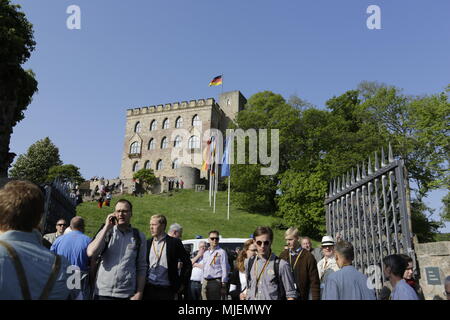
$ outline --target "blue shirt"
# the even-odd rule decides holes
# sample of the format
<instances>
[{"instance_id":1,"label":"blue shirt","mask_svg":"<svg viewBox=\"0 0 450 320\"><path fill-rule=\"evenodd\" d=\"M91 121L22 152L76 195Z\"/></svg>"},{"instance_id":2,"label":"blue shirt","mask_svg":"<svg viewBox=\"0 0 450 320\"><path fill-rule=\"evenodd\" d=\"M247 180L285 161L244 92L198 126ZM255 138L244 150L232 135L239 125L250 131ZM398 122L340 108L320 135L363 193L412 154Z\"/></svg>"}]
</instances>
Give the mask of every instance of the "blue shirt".
<instances>
[{"instance_id":1,"label":"blue shirt","mask_svg":"<svg viewBox=\"0 0 450 320\"><path fill-rule=\"evenodd\" d=\"M357 270L352 266L344 266L343 268L330 274L327 278L322 295L322 300L375 300L375 293L373 289L369 288L367 280L367 276Z\"/></svg>"},{"instance_id":2,"label":"blue shirt","mask_svg":"<svg viewBox=\"0 0 450 320\"><path fill-rule=\"evenodd\" d=\"M418 297L414 289L408 284L407 285L406 281L403 279L398 282L397 283L395 287L392 291L390 299L393 300L418 300Z\"/></svg>"},{"instance_id":3,"label":"blue shirt","mask_svg":"<svg viewBox=\"0 0 450 320\"><path fill-rule=\"evenodd\" d=\"M87 254L87 248L92 239L77 230L75 230L57 238L51 247L50 250L55 253L62 256L66 257L71 265L79 266L80 270L86 272L89 268L89 260Z\"/></svg>"},{"instance_id":4,"label":"blue shirt","mask_svg":"<svg viewBox=\"0 0 450 320\"><path fill-rule=\"evenodd\" d=\"M32 299L38 299L42 292L50 275L56 256L41 244L41 235L37 232L8 231L0 235L0 240L7 242L15 249L23 266ZM0 300L22 300L23 298L17 274L6 248L0 245ZM48 299L67 299L69 295L69 290L66 283L68 276L66 272L69 265L67 260L62 256L61 263L61 268L53 287L49 295Z\"/></svg>"},{"instance_id":5,"label":"blue shirt","mask_svg":"<svg viewBox=\"0 0 450 320\"><path fill-rule=\"evenodd\" d=\"M209 249L204 252L203 257L203 263L204 267L203 272L203 277L206 279L210 279L221 278L221 282L228 282L228 275L230 268L228 261L228 256L225 250L224 250L219 247L217 247L213 250Z\"/></svg>"}]
</instances>

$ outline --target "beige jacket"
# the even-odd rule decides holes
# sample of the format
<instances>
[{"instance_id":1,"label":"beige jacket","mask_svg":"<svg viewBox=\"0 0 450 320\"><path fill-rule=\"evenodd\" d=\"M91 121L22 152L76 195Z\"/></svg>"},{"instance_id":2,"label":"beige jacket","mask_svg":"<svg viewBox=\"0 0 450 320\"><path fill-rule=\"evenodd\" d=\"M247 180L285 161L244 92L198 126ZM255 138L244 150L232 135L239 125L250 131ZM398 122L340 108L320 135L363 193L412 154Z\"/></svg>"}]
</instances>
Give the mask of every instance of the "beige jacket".
<instances>
[{"instance_id":1,"label":"beige jacket","mask_svg":"<svg viewBox=\"0 0 450 320\"><path fill-rule=\"evenodd\" d=\"M321 281L321 282L325 279L322 279L324 276L327 270L333 271L337 271L340 269L339 268L336 262L335 258L328 258L324 257L324 258L320 260L317 264L318 274L319 272L319 278Z\"/></svg>"}]
</instances>

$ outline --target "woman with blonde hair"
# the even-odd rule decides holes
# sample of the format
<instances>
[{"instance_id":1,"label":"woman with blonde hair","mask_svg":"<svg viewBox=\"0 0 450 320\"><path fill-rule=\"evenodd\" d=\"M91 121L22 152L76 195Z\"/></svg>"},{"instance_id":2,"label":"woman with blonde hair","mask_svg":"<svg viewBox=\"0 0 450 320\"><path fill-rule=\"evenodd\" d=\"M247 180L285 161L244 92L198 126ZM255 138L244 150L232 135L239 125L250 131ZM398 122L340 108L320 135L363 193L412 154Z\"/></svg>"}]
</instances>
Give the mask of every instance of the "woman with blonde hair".
<instances>
[{"instance_id":1,"label":"woman with blonde hair","mask_svg":"<svg viewBox=\"0 0 450 320\"><path fill-rule=\"evenodd\" d=\"M247 282L245 270L245 260L253 256L257 253L257 249L255 243L254 245L253 239L248 239L244 244L243 248L240 252L236 260L236 264L232 275L230 278L230 288L229 292L231 296L232 300L240 300L240 294L245 291L247 286Z\"/></svg>"}]
</instances>

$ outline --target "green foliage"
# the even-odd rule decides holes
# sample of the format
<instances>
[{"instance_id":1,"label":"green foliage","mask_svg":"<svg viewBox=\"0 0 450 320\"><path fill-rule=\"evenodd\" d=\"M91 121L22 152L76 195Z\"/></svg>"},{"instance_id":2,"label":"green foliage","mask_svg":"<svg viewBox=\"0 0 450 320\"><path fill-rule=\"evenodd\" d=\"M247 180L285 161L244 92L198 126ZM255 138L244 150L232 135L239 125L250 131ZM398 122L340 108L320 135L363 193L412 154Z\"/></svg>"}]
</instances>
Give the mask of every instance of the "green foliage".
<instances>
[{"instance_id":1,"label":"green foliage","mask_svg":"<svg viewBox=\"0 0 450 320\"><path fill-rule=\"evenodd\" d=\"M51 141L48 137L46 137L30 146L26 154L20 155L9 172L10 178L28 180L37 184L40 184L45 182L49 173L50 168L62 165L60 158L58 149Z\"/></svg>"},{"instance_id":2,"label":"green foliage","mask_svg":"<svg viewBox=\"0 0 450 320\"><path fill-rule=\"evenodd\" d=\"M70 164L65 164L67 165L62 165L54 166L50 168L47 176L47 182L49 182L53 181L57 178L64 180L72 181L78 184L81 184L84 180L79 171L79 168L74 165Z\"/></svg>"},{"instance_id":3,"label":"green foliage","mask_svg":"<svg viewBox=\"0 0 450 320\"><path fill-rule=\"evenodd\" d=\"M418 240L422 243L435 241L435 235L437 232L443 225L441 222L429 220L426 214L427 211L432 213L432 209L426 206L424 203L417 200L413 200L411 204L411 218L413 233L417 236Z\"/></svg>"},{"instance_id":4,"label":"green foliage","mask_svg":"<svg viewBox=\"0 0 450 320\"><path fill-rule=\"evenodd\" d=\"M450 192L448 192L446 196L442 199L443 206L441 214L442 220L445 221L450 222Z\"/></svg>"},{"instance_id":5,"label":"green foliage","mask_svg":"<svg viewBox=\"0 0 450 320\"><path fill-rule=\"evenodd\" d=\"M147 190L148 190L154 185L158 182L158 180L155 176L152 169L141 169L134 173L133 178L134 179L138 179L141 184L142 182Z\"/></svg>"},{"instance_id":6,"label":"green foliage","mask_svg":"<svg viewBox=\"0 0 450 320\"><path fill-rule=\"evenodd\" d=\"M32 24L28 22L24 13L18 10L22 7L19 5L12 5L9 0L0 0L0 42L2 45L0 48L0 59L1 63L10 64L22 64L28 60L32 51L34 50L36 44L33 38L33 33Z\"/></svg>"},{"instance_id":7,"label":"green foliage","mask_svg":"<svg viewBox=\"0 0 450 320\"><path fill-rule=\"evenodd\" d=\"M251 212L268 213L272 213L276 211L275 194L276 196L277 183L273 176L264 176L260 174L261 165L231 165L231 188L233 192L233 198L241 209Z\"/></svg>"},{"instance_id":8,"label":"green foliage","mask_svg":"<svg viewBox=\"0 0 450 320\"><path fill-rule=\"evenodd\" d=\"M279 209L285 220L288 225L298 227L302 235L313 237L318 237L325 233L325 211L323 203L324 195L327 190L327 183L321 173L315 172L299 172L292 170L288 170L283 175L280 187L282 194L278 200Z\"/></svg>"}]
</instances>

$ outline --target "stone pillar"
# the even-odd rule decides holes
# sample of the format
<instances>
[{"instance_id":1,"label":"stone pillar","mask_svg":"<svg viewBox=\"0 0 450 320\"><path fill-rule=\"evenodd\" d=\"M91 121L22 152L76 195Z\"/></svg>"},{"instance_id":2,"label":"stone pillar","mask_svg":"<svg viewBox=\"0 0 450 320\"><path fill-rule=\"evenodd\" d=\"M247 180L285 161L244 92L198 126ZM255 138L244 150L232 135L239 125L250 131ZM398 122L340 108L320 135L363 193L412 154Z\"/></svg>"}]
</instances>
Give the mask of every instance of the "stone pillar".
<instances>
[{"instance_id":1,"label":"stone pillar","mask_svg":"<svg viewBox=\"0 0 450 320\"><path fill-rule=\"evenodd\" d=\"M450 275L450 241L440 241L442 242L437 242L417 244L415 248L421 277L420 280L420 284L423 290L424 295L426 300L441 299L446 299L443 294L445 278Z\"/></svg>"}]
</instances>

